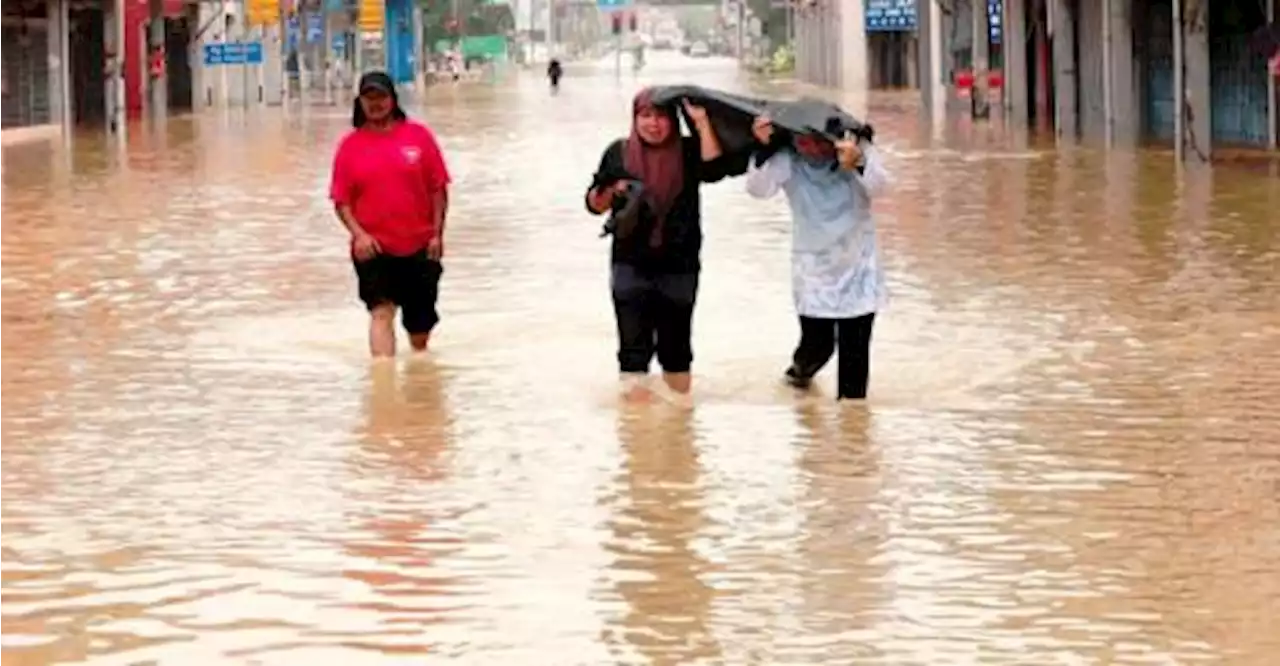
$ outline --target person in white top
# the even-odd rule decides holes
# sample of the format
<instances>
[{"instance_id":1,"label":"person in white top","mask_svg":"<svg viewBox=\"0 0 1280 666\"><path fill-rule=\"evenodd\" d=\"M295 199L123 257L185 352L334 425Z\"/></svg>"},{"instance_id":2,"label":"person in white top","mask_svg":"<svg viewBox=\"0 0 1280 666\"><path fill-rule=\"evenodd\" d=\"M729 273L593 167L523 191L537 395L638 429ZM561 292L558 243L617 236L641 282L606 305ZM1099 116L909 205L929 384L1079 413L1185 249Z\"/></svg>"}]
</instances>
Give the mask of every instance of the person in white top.
<instances>
[{"instance_id":1,"label":"person in white top","mask_svg":"<svg viewBox=\"0 0 1280 666\"><path fill-rule=\"evenodd\" d=\"M767 157L765 151L754 156L748 170L745 187L751 196L762 199L774 196L780 190L786 193L793 220L792 251L793 294L800 322L801 338L785 376L789 384L805 390L838 349L838 399L866 399L870 344L874 315L887 304L887 292L871 209L872 198L887 189L891 178L872 143L867 140L830 141L818 134L798 135ZM753 125L753 133L762 146L770 146L776 137L770 119L760 116Z\"/></svg>"}]
</instances>

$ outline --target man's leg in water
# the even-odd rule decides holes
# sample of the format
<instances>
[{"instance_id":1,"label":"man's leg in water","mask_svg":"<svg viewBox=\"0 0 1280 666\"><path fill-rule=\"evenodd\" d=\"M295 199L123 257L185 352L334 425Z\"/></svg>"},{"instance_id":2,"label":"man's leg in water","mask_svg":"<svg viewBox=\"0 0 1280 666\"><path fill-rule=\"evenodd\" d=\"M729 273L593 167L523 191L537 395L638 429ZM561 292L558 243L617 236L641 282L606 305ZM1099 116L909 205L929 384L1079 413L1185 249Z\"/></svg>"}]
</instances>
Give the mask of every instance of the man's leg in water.
<instances>
[{"instance_id":1,"label":"man's leg in water","mask_svg":"<svg viewBox=\"0 0 1280 666\"><path fill-rule=\"evenodd\" d=\"M395 355L395 338L394 325L396 309L393 289L391 257L377 256L367 260L354 262L354 266L358 281L358 292L360 300L364 303L370 315L369 334L369 350L374 357Z\"/></svg>"},{"instance_id":2,"label":"man's leg in water","mask_svg":"<svg viewBox=\"0 0 1280 666\"><path fill-rule=\"evenodd\" d=\"M443 272L442 263L428 258L424 252L410 257L398 258L399 270L396 276L396 295L402 309L402 323L409 336L412 348L419 352L426 351L430 340L431 332L440 320L436 306L438 298L439 282Z\"/></svg>"},{"instance_id":3,"label":"man's leg in water","mask_svg":"<svg viewBox=\"0 0 1280 666\"><path fill-rule=\"evenodd\" d=\"M396 311L396 307L393 303L386 302L373 306L370 310L369 349L373 357L390 357L395 355L395 334L394 327Z\"/></svg>"},{"instance_id":4,"label":"man's leg in water","mask_svg":"<svg viewBox=\"0 0 1280 666\"><path fill-rule=\"evenodd\" d=\"M659 293L654 296L658 304L655 313L657 339L656 344L657 355L664 372L663 378L668 387L676 393L686 394L691 391L692 378L690 372L693 355L691 340L692 332L692 321L698 286L698 273L662 276Z\"/></svg>"}]
</instances>

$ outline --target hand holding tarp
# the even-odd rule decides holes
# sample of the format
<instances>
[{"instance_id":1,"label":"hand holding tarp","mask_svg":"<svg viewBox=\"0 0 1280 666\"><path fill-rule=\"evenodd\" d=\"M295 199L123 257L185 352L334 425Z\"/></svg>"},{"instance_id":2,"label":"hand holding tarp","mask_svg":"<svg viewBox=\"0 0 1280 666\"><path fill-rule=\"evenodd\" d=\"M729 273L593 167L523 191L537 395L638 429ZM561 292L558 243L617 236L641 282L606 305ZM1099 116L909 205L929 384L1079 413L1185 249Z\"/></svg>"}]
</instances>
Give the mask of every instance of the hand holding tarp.
<instances>
[{"instance_id":1,"label":"hand holding tarp","mask_svg":"<svg viewBox=\"0 0 1280 666\"><path fill-rule=\"evenodd\" d=\"M846 170L854 170L859 166L863 159L863 154L855 139L851 138L847 138L835 142L837 157L840 167Z\"/></svg>"},{"instance_id":2,"label":"hand holding tarp","mask_svg":"<svg viewBox=\"0 0 1280 666\"><path fill-rule=\"evenodd\" d=\"M752 134L761 145L768 145L771 141L774 133L774 129L772 123L767 115L760 115L753 121L752 128Z\"/></svg>"},{"instance_id":3,"label":"hand holding tarp","mask_svg":"<svg viewBox=\"0 0 1280 666\"><path fill-rule=\"evenodd\" d=\"M707 111L704 107L694 104L687 99L682 99L682 106L687 116L693 125L699 129L704 129L709 126L709 119Z\"/></svg>"}]
</instances>

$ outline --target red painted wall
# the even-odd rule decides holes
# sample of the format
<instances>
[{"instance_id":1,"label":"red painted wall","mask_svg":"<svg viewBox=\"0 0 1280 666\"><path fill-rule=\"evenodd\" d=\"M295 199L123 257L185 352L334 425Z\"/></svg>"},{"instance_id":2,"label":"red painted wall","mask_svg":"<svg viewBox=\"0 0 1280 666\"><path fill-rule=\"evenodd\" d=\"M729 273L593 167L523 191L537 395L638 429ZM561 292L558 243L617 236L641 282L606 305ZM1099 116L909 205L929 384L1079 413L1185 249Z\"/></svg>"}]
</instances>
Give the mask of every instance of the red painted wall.
<instances>
[{"instance_id":1,"label":"red painted wall","mask_svg":"<svg viewBox=\"0 0 1280 666\"><path fill-rule=\"evenodd\" d=\"M149 17L149 0L125 0L124 46L121 50L123 57L125 89L125 101L127 113L130 118L140 117L144 104L146 57L144 46L146 25ZM162 0L165 16L177 16L183 13L185 0Z\"/></svg>"}]
</instances>

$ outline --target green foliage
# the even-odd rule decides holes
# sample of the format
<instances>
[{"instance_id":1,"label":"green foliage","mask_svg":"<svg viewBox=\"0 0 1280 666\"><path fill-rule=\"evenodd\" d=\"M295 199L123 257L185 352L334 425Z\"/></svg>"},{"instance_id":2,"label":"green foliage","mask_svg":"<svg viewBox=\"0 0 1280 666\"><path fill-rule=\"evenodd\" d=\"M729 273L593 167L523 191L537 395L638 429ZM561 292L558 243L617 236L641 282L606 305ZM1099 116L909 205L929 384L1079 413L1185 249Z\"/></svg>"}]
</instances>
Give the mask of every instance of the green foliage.
<instances>
[{"instance_id":1,"label":"green foliage","mask_svg":"<svg viewBox=\"0 0 1280 666\"><path fill-rule=\"evenodd\" d=\"M462 35L505 35L514 29L514 18L510 4L496 4L483 0L442 0L418 0L424 11L424 44L434 44L440 40L452 40L459 35L448 27L456 5Z\"/></svg>"},{"instance_id":2,"label":"green foliage","mask_svg":"<svg viewBox=\"0 0 1280 666\"><path fill-rule=\"evenodd\" d=\"M775 51L769 65L769 71L774 74L789 73L794 71L795 63L795 53L793 48L789 45L784 44Z\"/></svg>"}]
</instances>

